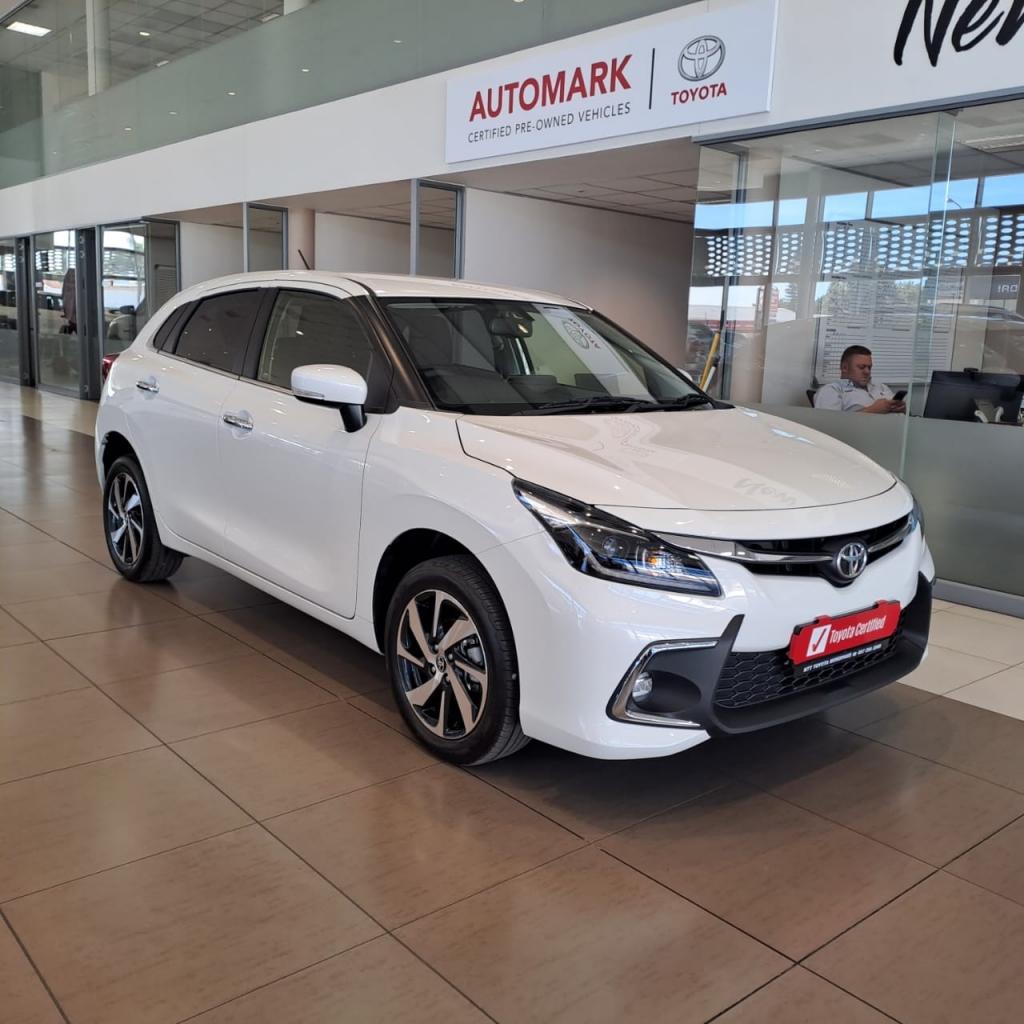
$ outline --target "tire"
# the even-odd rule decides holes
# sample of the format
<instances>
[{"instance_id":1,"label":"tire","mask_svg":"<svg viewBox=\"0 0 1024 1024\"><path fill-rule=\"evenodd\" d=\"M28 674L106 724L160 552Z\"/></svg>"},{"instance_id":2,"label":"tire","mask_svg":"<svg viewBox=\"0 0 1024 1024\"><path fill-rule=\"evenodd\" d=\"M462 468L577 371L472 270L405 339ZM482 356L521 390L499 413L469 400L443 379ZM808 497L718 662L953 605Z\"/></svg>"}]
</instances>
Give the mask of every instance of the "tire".
<instances>
[{"instance_id":1,"label":"tire","mask_svg":"<svg viewBox=\"0 0 1024 1024\"><path fill-rule=\"evenodd\" d=\"M518 669L513 636L507 613L493 586L472 557L447 555L418 565L402 579L390 603L386 625L386 658L394 695L404 720L423 744L438 757L458 765L481 764L514 754L529 742L520 727ZM434 623L438 625L439 642L435 642Z\"/></svg>"},{"instance_id":2,"label":"tire","mask_svg":"<svg viewBox=\"0 0 1024 1024\"><path fill-rule=\"evenodd\" d=\"M118 458L108 471L103 493L104 534L110 556L116 570L125 578L133 582L142 583L162 581L173 575L183 563L183 555L164 546L159 537L154 512L144 475L134 456L125 455Z\"/></svg>"}]
</instances>

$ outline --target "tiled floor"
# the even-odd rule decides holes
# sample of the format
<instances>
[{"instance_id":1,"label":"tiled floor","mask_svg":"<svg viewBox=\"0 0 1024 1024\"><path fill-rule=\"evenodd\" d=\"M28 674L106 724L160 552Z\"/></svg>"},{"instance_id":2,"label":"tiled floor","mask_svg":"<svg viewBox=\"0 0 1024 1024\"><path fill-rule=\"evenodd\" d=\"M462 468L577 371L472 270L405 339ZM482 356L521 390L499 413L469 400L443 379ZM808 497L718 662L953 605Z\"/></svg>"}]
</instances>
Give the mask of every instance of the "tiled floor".
<instances>
[{"instance_id":1,"label":"tiled floor","mask_svg":"<svg viewBox=\"0 0 1024 1024\"><path fill-rule=\"evenodd\" d=\"M931 658L913 678L824 717L742 740L716 741L672 760L625 763L589 761L535 744L513 759L469 772L438 764L407 738L387 692L380 658L214 569L190 560L171 583L141 589L120 581L107 565L91 462L90 406L0 385L0 1019L16 1024L69 1021L76 1024L423 1022L723 1022L727 1024L1019 1024L1024 992L1024 622L946 605L936 613Z\"/></svg>"}]
</instances>

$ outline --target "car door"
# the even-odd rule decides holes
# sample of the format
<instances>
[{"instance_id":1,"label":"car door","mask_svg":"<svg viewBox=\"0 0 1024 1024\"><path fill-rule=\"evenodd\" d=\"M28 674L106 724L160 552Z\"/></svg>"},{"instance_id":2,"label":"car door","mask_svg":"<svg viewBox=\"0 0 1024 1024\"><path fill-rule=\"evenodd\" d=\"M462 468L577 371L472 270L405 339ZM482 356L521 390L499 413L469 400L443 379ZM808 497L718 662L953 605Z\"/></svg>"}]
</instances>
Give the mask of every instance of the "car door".
<instances>
[{"instance_id":1,"label":"car door","mask_svg":"<svg viewBox=\"0 0 1024 1024\"><path fill-rule=\"evenodd\" d=\"M228 559L251 572L345 618L354 615L363 472L369 444L387 399L392 369L374 334L370 321L342 291L280 289L275 297L262 345L250 355L246 372L232 387L221 420L220 462L225 498L224 552ZM291 372L296 366L320 363L344 365L361 373L368 383L367 421L363 429L347 433L338 409L297 399L290 390Z\"/></svg>"},{"instance_id":2,"label":"car door","mask_svg":"<svg viewBox=\"0 0 1024 1024\"><path fill-rule=\"evenodd\" d=\"M171 335L164 350L151 352L139 363L137 412L131 417L132 430L159 518L171 533L215 554L221 554L224 520L223 493L217 449L221 434L221 408L238 379L263 295L259 288L208 295L183 312L180 332Z\"/></svg>"}]
</instances>

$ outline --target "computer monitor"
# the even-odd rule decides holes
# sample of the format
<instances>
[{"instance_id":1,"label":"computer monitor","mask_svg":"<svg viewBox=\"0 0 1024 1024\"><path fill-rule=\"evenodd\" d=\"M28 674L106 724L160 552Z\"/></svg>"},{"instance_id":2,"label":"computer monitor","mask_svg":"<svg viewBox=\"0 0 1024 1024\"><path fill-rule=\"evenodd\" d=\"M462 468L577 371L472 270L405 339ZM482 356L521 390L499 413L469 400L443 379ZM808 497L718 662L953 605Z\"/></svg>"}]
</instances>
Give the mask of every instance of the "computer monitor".
<instances>
[{"instance_id":1,"label":"computer monitor","mask_svg":"<svg viewBox=\"0 0 1024 1024\"><path fill-rule=\"evenodd\" d=\"M980 403L988 403L993 407L1003 407L1002 423L1018 423L1024 389L1024 378L1016 374L986 373L969 369L964 371L933 371L924 411L924 418L942 419L973 422L979 422L976 414Z\"/></svg>"}]
</instances>

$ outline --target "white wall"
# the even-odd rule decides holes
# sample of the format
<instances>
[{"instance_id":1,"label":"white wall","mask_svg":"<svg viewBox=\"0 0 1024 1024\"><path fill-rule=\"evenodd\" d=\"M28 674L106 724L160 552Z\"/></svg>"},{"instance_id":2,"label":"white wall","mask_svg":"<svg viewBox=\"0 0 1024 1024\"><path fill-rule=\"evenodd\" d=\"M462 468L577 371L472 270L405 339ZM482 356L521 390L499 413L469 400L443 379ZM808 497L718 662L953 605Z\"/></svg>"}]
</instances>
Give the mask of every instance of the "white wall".
<instances>
[{"instance_id":1,"label":"white wall","mask_svg":"<svg viewBox=\"0 0 1024 1024\"><path fill-rule=\"evenodd\" d=\"M180 228L181 288L185 288L207 280L225 275L243 272L243 233L241 228L235 228L182 222Z\"/></svg>"},{"instance_id":2,"label":"white wall","mask_svg":"<svg viewBox=\"0 0 1024 1024\"><path fill-rule=\"evenodd\" d=\"M687 224L476 190L467 191L465 273L467 279L555 292L588 303L670 359L683 366L693 239L692 227Z\"/></svg>"},{"instance_id":3,"label":"white wall","mask_svg":"<svg viewBox=\"0 0 1024 1024\"><path fill-rule=\"evenodd\" d=\"M410 225L356 217L317 213L316 218L316 269L321 270L408 274L410 269ZM420 273L424 275L452 277L454 232L433 228L423 228L420 234Z\"/></svg>"}]
</instances>

